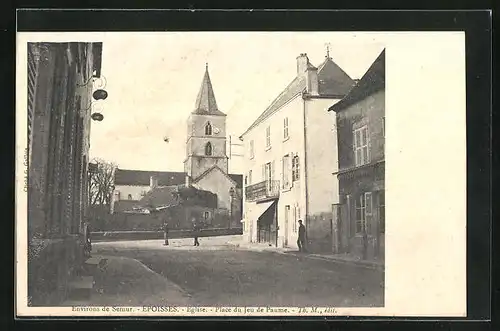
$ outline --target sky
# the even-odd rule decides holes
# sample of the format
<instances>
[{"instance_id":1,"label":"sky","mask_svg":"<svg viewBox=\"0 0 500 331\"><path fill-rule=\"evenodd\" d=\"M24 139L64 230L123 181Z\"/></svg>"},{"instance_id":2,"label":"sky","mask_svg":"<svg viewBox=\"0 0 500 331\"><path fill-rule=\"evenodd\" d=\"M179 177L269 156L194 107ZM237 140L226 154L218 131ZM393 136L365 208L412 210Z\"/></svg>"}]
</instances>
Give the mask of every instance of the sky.
<instances>
[{"instance_id":1,"label":"sky","mask_svg":"<svg viewBox=\"0 0 500 331\"><path fill-rule=\"evenodd\" d=\"M267 107L296 75L296 57L301 53L307 53L312 64L318 66L325 59L327 43L331 58L355 80L362 76L384 47L372 33L320 32L220 32L161 32L152 33L123 32L119 33L104 33L96 41L103 41L102 74L105 79L105 88L109 95L105 101L100 102L98 109L102 110L105 119L101 122L92 121L90 158L99 158L116 163L122 169L169 171L183 171L183 163L186 154L185 150L187 119L194 106L207 63L215 95L219 109L227 114L227 131L234 143L242 143L237 139ZM242 157L235 156L230 159L229 170L233 173L241 173ZM233 154L242 154L239 146L233 146ZM166 135L170 138L168 144L163 140Z\"/></svg>"}]
</instances>

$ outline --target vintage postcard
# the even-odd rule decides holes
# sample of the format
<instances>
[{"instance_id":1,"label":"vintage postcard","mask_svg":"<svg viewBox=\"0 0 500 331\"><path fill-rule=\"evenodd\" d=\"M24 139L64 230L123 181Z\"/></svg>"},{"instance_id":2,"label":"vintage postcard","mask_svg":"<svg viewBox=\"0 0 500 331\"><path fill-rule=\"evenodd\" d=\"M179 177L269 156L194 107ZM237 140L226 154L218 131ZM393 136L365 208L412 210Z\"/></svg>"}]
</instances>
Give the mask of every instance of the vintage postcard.
<instances>
[{"instance_id":1,"label":"vintage postcard","mask_svg":"<svg viewBox=\"0 0 500 331\"><path fill-rule=\"evenodd\" d=\"M465 35L461 32L109 32L69 33L17 33L16 165L16 306L18 316L248 316L466 316L466 244Z\"/></svg>"}]
</instances>

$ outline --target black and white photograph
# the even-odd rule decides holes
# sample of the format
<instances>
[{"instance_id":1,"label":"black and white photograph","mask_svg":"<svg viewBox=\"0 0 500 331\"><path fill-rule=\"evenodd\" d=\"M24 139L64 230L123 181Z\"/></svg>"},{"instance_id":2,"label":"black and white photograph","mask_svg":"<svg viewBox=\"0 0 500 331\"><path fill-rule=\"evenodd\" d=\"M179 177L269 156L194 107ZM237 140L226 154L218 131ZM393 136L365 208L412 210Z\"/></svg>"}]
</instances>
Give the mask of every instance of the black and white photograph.
<instances>
[{"instance_id":1,"label":"black and white photograph","mask_svg":"<svg viewBox=\"0 0 500 331\"><path fill-rule=\"evenodd\" d=\"M463 34L438 35L355 32L147 32L74 33L30 34L18 39L18 96L16 125L24 132L16 145L22 174L17 184L17 195L24 195L16 223L18 248L25 261L23 284L16 289L20 301L39 316L53 309L70 316L143 316L251 316L395 314L406 296L430 290L427 285L440 269L448 268L439 281L432 280L445 313L463 316L465 294L454 290L465 284L465 207L452 205L443 212L436 208L434 217L447 218L454 227L450 238L427 243L429 230L439 235L444 224L422 228L430 205L422 204L414 191L403 194L406 180L418 185L407 173L423 171L411 153L424 157L425 144L447 145L447 138L459 142L466 134L452 126L466 121L464 99L448 100L438 117L449 119L448 133L440 140L413 127L431 112L425 103L432 103L439 90L423 95L416 90L411 100L398 90L430 87L421 85L429 76L454 81L446 87L465 96ZM450 201L460 201L465 193L463 180L443 179ZM437 267L428 276L410 275L434 254ZM440 307L417 301L407 309L429 314ZM459 143L449 160L459 165L465 158ZM440 244L453 254L431 253ZM419 146L406 149L408 138ZM446 169L451 176L465 169ZM411 61L400 52L415 54ZM457 297L447 298L451 288Z\"/></svg>"}]
</instances>

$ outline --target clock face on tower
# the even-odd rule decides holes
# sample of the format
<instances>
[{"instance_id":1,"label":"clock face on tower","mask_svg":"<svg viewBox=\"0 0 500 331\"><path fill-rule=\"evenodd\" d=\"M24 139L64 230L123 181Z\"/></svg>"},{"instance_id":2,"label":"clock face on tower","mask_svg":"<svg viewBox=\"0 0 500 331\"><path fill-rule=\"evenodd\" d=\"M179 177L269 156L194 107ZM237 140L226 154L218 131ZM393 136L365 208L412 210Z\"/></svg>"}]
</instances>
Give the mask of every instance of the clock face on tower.
<instances>
[{"instance_id":1,"label":"clock face on tower","mask_svg":"<svg viewBox=\"0 0 500 331\"><path fill-rule=\"evenodd\" d=\"M214 132L215 134L219 134L220 130L218 128L214 128Z\"/></svg>"}]
</instances>

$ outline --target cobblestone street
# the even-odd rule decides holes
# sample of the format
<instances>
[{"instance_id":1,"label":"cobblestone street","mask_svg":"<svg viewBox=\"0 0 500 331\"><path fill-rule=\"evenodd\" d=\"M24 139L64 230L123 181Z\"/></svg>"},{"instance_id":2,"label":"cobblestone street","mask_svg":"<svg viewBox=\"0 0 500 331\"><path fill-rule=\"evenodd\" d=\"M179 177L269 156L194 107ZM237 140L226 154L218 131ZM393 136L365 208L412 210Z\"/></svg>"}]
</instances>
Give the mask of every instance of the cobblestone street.
<instances>
[{"instance_id":1,"label":"cobblestone street","mask_svg":"<svg viewBox=\"0 0 500 331\"><path fill-rule=\"evenodd\" d=\"M97 254L127 257L138 260L155 272L181 288L191 297L191 305L210 306L331 306L339 307L358 306L382 306L384 295L383 283L384 275L383 271L364 268L357 265L312 259L306 255L302 256L275 253L271 251L255 251L227 246L219 239L206 238L200 247L193 247L190 239L173 240L169 246L163 246L161 241L151 241L137 242L133 245L121 242L95 244L94 250Z\"/></svg>"}]
</instances>

